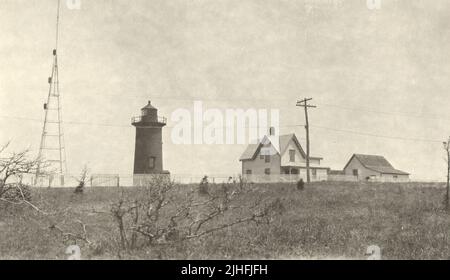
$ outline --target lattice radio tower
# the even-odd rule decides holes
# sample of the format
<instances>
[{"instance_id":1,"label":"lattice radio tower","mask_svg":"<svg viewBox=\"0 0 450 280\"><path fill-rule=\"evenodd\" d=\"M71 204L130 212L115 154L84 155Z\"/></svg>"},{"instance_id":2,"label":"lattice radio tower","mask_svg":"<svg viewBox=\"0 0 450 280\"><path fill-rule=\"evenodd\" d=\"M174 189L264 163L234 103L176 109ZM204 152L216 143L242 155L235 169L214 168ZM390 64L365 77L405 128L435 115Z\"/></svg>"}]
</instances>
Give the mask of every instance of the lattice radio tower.
<instances>
[{"instance_id":1,"label":"lattice radio tower","mask_svg":"<svg viewBox=\"0 0 450 280\"><path fill-rule=\"evenodd\" d=\"M62 106L60 98L59 80L58 61L58 50L59 28L60 6L60 0L58 0L57 6L56 29L56 38L55 47L53 50L53 64L51 74L52 75L48 78L49 88L47 100L44 104L45 117L44 120L39 151L39 158L49 164L44 168L51 174L59 174L61 186L64 186L64 176L67 172L66 155L64 141L64 136L62 124L62 116L61 112ZM35 183L36 185L43 172L44 166L39 165L36 172Z\"/></svg>"}]
</instances>

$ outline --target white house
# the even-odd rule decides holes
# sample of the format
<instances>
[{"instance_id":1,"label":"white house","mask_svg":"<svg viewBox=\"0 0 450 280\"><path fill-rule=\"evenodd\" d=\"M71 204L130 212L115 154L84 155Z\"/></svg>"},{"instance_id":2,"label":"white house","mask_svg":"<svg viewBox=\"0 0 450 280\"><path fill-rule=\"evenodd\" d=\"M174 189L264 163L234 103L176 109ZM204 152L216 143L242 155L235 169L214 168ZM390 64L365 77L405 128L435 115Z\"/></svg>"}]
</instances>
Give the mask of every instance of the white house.
<instances>
[{"instance_id":1,"label":"white house","mask_svg":"<svg viewBox=\"0 0 450 280\"><path fill-rule=\"evenodd\" d=\"M266 136L256 144L250 144L246 149L240 158L242 165L242 173L245 178L252 181L293 181L302 178L306 181L306 154L303 149L295 134L275 136L274 135ZM310 173L312 181L322 181L327 180L327 174L329 168L321 166L322 157L310 157Z\"/></svg>"},{"instance_id":2,"label":"white house","mask_svg":"<svg viewBox=\"0 0 450 280\"><path fill-rule=\"evenodd\" d=\"M409 173L395 169L383 156L370 155L354 154L350 159L344 168L345 175L355 176L359 181L372 181L395 182L405 182L409 181Z\"/></svg>"}]
</instances>

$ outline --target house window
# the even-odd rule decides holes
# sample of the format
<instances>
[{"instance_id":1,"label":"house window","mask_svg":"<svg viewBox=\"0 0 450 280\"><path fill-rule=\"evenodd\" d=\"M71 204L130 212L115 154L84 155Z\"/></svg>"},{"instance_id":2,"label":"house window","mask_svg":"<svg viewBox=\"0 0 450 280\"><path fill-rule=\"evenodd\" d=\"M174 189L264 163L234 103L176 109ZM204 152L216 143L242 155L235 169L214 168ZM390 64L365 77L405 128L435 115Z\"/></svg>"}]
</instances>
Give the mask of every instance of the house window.
<instances>
[{"instance_id":1,"label":"house window","mask_svg":"<svg viewBox=\"0 0 450 280\"><path fill-rule=\"evenodd\" d=\"M377 180L375 175L371 175L367 177L366 176L366 180L372 182Z\"/></svg>"},{"instance_id":2,"label":"house window","mask_svg":"<svg viewBox=\"0 0 450 280\"><path fill-rule=\"evenodd\" d=\"M393 176L394 179L398 179L398 176L396 175Z\"/></svg>"},{"instance_id":3,"label":"house window","mask_svg":"<svg viewBox=\"0 0 450 280\"><path fill-rule=\"evenodd\" d=\"M311 172L313 176L316 176L317 174L317 169L312 169Z\"/></svg>"},{"instance_id":4,"label":"house window","mask_svg":"<svg viewBox=\"0 0 450 280\"><path fill-rule=\"evenodd\" d=\"M148 166L149 169L154 169L155 167L155 157L149 157Z\"/></svg>"},{"instance_id":5,"label":"house window","mask_svg":"<svg viewBox=\"0 0 450 280\"><path fill-rule=\"evenodd\" d=\"M265 174L268 175L270 175L270 171L271 173L270 168L266 168L265 170Z\"/></svg>"},{"instance_id":6,"label":"house window","mask_svg":"<svg viewBox=\"0 0 450 280\"><path fill-rule=\"evenodd\" d=\"M262 154L261 153L260 158L261 160L265 158L266 157Z\"/></svg>"},{"instance_id":7,"label":"house window","mask_svg":"<svg viewBox=\"0 0 450 280\"><path fill-rule=\"evenodd\" d=\"M265 161L266 163L270 163L270 155L265 155Z\"/></svg>"},{"instance_id":8,"label":"house window","mask_svg":"<svg viewBox=\"0 0 450 280\"><path fill-rule=\"evenodd\" d=\"M246 174L249 175L251 175L252 174L252 170L246 170Z\"/></svg>"},{"instance_id":9,"label":"house window","mask_svg":"<svg viewBox=\"0 0 450 280\"><path fill-rule=\"evenodd\" d=\"M358 176L358 169L353 169L353 174L354 176Z\"/></svg>"},{"instance_id":10,"label":"house window","mask_svg":"<svg viewBox=\"0 0 450 280\"><path fill-rule=\"evenodd\" d=\"M289 150L290 163L291 162L295 162L295 150Z\"/></svg>"}]
</instances>

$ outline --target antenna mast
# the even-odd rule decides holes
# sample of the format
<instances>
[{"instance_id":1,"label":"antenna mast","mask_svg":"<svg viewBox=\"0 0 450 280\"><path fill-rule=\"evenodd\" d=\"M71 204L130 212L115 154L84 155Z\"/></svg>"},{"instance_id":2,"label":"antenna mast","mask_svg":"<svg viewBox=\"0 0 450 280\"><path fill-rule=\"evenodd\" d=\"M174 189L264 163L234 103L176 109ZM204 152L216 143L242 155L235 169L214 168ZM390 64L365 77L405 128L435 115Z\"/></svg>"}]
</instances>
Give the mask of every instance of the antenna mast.
<instances>
[{"instance_id":1,"label":"antenna mast","mask_svg":"<svg viewBox=\"0 0 450 280\"><path fill-rule=\"evenodd\" d=\"M47 170L51 175L58 174L60 175L60 185L64 187L64 176L67 172L66 156L62 123L61 105L59 83L58 58L59 23L60 13L60 0L58 0L57 6L56 29L56 34L55 47L53 50L53 63L51 75L48 79L49 87L47 100L43 107L45 112L44 123L42 131L39 153L39 159L43 160L49 164L49 170ZM37 184L42 173L42 167L40 162L37 169L35 180L35 185ZM49 187L50 187L52 183L50 178Z\"/></svg>"}]
</instances>

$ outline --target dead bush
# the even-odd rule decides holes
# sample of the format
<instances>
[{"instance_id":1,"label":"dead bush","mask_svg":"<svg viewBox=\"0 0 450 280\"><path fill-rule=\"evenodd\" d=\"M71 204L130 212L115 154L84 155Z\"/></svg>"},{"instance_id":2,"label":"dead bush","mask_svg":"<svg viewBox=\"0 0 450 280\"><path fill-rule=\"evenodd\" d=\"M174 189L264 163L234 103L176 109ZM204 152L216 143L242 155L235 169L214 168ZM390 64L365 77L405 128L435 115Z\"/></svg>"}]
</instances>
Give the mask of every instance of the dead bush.
<instances>
[{"instance_id":1,"label":"dead bush","mask_svg":"<svg viewBox=\"0 0 450 280\"><path fill-rule=\"evenodd\" d=\"M184 187L178 186L165 177L156 177L144 187L140 189L139 194L132 196L123 189L119 200L112 205L111 212L116 221L119 246L122 250L140 248L144 246L157 246L173 244L203 237L239 224L260 223L269 223L273 220L273 216L279 214L284 207L281 201L269 201L263 199L256 192L252 194L251 188L244 188L238 183L230 183L225 186L211 185L207 194L201 194L194 188L188 190ZM248 201L245 197L253 197L252 201Z\"/></svg>"},{"instance_id":2,"label":"dead bush","mask_svg":"<svg viewBox=\"0 0 450 280\"><path fill-rule=\"evenodd\" d=\"M3 187L3 191L0 197L5 200L9 202L16 203L18 203L25 200L26 201L30 202L32 197L31 196L31 188L32 187L18 183L16 184L9 184Z\"/></svg>"}]
</instances>

